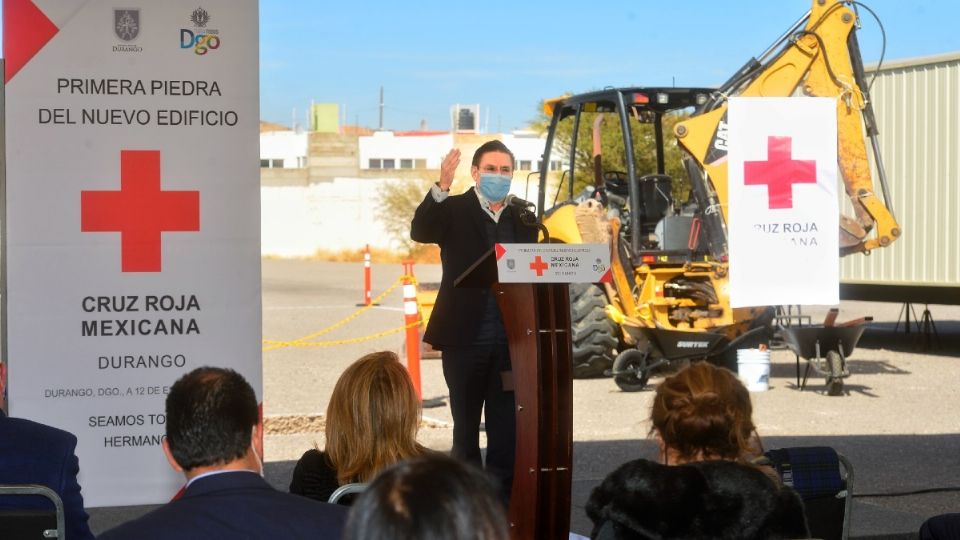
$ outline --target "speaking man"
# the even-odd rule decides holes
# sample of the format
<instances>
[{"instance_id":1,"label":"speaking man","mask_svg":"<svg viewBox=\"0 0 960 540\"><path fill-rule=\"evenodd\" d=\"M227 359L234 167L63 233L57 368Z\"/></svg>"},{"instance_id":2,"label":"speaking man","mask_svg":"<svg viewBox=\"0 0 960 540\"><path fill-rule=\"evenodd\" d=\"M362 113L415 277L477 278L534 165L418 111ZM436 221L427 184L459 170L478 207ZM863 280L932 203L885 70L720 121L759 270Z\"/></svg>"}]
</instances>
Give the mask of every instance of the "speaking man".
<instances>
[{"instance_id":1,"label":"speaking man","mask_svg":"<svg viewBox=\"0 0 960 540\"><path fill-rule=\"evenodd\" d=\"M516 423L510 359L501 315L492 291L488 288L457 288L452 284L467 268L490 250L495 243L529 243L537 240L537 228L524 223L522 216L523 209L506 203L516 162L514 156L502 142L493 139L479 147L473 157L470 170L475 185L461 195L451 195L450 190L460 158L460 150L452 149L442 161L440 178L416 210L411 227L411 238L418 242L438 244L441 250L442 280L434 308L423 339L442 353L443 374L449 390L451 410L454 422L452 455L482 466L479 439L481 411L484 415L487 438L486 470L498 480L501 492L507 500L512 487Z\"/></svg>"}]
</instances>

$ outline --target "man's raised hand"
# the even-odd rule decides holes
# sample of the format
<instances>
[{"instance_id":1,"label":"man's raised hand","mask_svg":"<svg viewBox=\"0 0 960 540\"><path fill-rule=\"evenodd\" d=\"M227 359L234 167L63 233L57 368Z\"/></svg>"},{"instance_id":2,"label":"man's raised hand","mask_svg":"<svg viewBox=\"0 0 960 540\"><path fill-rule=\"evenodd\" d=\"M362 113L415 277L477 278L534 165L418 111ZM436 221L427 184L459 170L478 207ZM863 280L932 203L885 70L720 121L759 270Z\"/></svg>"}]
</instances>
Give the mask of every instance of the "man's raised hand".
<instances>
[{"instance_id":1,"label":"man's raised hand","mask_svg":"<svg viewBox=\"0 0 960 540\"><path fill-rule=\"evenodd\" d=\"M457 166L459 165L461 153L459 149L454 148L442 159L439 183L440 190L445 191L449 190L454 178Z\"/></svg>"}]
</instances>

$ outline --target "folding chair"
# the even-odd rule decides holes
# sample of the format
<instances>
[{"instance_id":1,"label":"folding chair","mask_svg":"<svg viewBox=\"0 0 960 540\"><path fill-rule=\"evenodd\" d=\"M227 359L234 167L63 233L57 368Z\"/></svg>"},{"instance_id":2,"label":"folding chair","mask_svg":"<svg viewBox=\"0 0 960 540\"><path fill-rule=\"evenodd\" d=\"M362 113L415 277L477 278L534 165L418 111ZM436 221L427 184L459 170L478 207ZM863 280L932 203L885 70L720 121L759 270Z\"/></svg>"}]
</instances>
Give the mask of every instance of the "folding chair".
<instances>
[{"instance_id":1,"label":"folding chair","mask_svg":"<svg viewBox=\"0 0 960 540\"><path fill-rule=\"evenodd\" d=\"M843 456L830 447L793 447L767 451L764 455L777 472L783 484L794 489L803 499L808 523L812 537L827 540L848 540L851 517L854 473L851 463Z\"/></svg>"},{"instance_id":2,"label":"folding chair","mask_svg":"<svg viewBox=\"0 0 960 540\"><path fill-rule=\"evenodd\" d=\"M56 492L45 486L29 484L21 485L0 485L0 496L12 495L17 496L41 496L51 500L54 510L49 510L8 507L0 509L0 530L4 531L3 538L16 539L43 539L56 538L61 540L65 538L64 510L62 501Z\"/></svg>"},{"instance_id":3,"label":"folding chair","mask_svg":"<svg viewBox=\"0 0 960 540\"><path fill-rule=\"evenodd\" d=\"M339 487L332 493L328 500L328 503L339 504L339 501L344 497L348 495L357 494L362 492L367 488L368 484L366 483L350 483ZM346 499L343 504L348 504L352 503L353 497Z\"/></svg>"}]
</instances>

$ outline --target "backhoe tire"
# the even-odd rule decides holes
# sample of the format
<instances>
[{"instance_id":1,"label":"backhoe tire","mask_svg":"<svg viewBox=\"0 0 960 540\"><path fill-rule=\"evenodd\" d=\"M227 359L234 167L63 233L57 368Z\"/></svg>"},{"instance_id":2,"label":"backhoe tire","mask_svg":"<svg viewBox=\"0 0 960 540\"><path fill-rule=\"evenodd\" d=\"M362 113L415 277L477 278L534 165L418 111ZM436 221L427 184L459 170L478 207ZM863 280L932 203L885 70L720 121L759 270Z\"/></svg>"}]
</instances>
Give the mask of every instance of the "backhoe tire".
<instances>
[{"instance_id":1,"label":"backhoe tire","mask_svg":"<svg viewBox=\"0 0 960 540\"><path fill-rule=\"evenodd\" d=\"M573 357L572 364L572 377L577 378L600 377L613 366L614 352L619 343L617 336L617 327L607 315L605 309L608 302L605 293L599 286L592 284L571 284L569 288L571 309L571 321L572 333L571 337Z\"/></svg>"},{"instance_id":2,"label":"backhoe tire","mask_svg":"<svg viewBox=\"0 0 960 540\"><path fill-rule=\"evenodd\" d=\"M829 351L826 355L826 361L828 373L826 380L827 394L830 396L838 396L843 395L843 371L842 360L838 352L834 351Z\"/></svg>"}]
</instances>

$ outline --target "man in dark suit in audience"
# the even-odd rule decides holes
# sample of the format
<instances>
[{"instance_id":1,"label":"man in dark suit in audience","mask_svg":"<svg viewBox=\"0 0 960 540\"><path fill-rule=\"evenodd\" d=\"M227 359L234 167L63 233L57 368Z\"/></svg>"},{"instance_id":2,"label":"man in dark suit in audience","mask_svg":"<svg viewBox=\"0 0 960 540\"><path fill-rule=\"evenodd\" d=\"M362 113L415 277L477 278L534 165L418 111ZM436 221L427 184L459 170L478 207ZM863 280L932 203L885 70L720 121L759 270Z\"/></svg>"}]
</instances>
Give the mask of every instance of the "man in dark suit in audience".
<instances>
[{"instance_id":1,"label":"man in dark suit in audience","mask_svg":"<svg viewBox=\"0 0 960 540\"><path fill-rule=\"evenodd\" d=\"M171 467L184 474L188 482L181 497L138 519L128 522L101 535L102 540L132 539L207 538L291 538L339 539L346 519L346 508L276 491L262 477L262 423L253 389L241 375L229 369L201 367L183 376L172 386L166 400L166 437L163 448Z\"/></svg>"},{"instance_id":2,"label":"man in dark suit in audience","mask_svg":"<svg viewBox=\"0 0 960 540\"><path fill-rule=\"evenodd\" d=\"M0 484L37 484L51 488L59 495L64 505L66 538L73 540L93 539L77 478L79 463L75 451L77 440L75 436L67 432L28 420L8 417L0 408ZM0 496L0 510L17 509L29 509L33 510L52 509L54 505L43 496ZM0 361L0 403L5 403L6 365Z\"/></svg>"}]
</instances>

